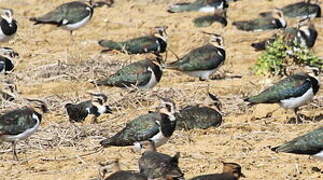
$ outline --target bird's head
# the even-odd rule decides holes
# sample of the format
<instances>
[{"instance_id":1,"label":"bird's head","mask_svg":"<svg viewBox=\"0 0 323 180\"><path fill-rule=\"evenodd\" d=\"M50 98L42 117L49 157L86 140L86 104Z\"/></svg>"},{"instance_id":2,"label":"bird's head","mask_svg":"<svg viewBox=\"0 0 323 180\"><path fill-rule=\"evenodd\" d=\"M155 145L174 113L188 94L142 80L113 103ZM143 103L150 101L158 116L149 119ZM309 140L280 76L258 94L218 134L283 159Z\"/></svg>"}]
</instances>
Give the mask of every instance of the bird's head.
<instances>
[{"instance_id":1,"label":"bird's head","mask_svg":"<svg viewBox=\"0 0 323 180\"><path fill-rule=\"evenodd\" d=\"M107 96L105 94L101 93L95 93L89 92L91 93L87 93L90 94L92 96L92 100L94 103L98 103L98 104L102 105L107 102Z\"/></svg>"},{"instance_id":2,"label":"bird's head","mask_svg":"<svg viewBox=\"0 0 323 180\"><path fill-rule=\"evenodd\" d=\"M241 169L241 166L239 164L235 163L230 163L222 162L223 164L223 173L231 174L232 175L238 179L242 177L247 177L242 173Z\"/></svg>"},{"instance_id":3,"label":"bird's head","mask_svg":"<svg viewBox=\"0 0 323 180\"><path fill-rule=\"evenodd\" d=\"M224 38L219 34L214 33L202 32L203 33L210 36L209 43L213 45L222 49L224 49Z\"/></svg>"},{"instance_id":4,"label":"bird's head","mask_svg":"<svg viewBox=\"0 0 323 180\"><path fill-rule=\"evenodd\" d=\"M152 33L153 35L154 36L161 39L166 42L167 42L168 36L166 31L168 27L166 26L157 26L156 28L155 26Z\"/></svg>"},{"instance_id":5,"label":"bird's head","mask_svg":"<svg viewBox=\"0 0 323 180\"><path fill-rule=\"evenodd\" d=\"M0 11L0 16L8 22L9 24L12 23L13 19L13 11L12 9L2 8Z\"/></svg>"},{"instance_id":6,"label":"bird's head","mask_svg":"<svg viewBox=\"0 0 323 180\"><path fill-rule=\"evenodd\" d=\"M33 109L37 111L37 110L41 113L45 113L49 112L48 106L47 105L44 101L37 99L31 99L27 98L26 100L30 102L30 105Z\"/></svg>"},{"instance_id":7,"label":"bird's head","mask_svg":"<svg viewBox=\"0 0 323 180\"><path fill-rule=\"evenodd\" d=\"M0 55L6 56L12 58L19 57L19 54L12 49L13 48L5 47L0 47Z\"/></svg>"}]
</instances>

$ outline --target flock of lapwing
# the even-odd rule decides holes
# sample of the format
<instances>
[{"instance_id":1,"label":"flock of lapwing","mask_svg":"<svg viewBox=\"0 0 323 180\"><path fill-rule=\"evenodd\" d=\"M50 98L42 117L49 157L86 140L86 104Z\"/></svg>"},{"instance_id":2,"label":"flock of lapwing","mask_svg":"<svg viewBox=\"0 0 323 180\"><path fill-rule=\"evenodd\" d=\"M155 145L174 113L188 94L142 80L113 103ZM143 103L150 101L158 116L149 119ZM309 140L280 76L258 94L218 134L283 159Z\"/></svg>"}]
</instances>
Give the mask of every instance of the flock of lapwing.
<instances>
[{"instance_id":1,"label":"flock of lapwing","mask_svg":"<svg viewBox=\"0 0 323 180\"><path fill-rule=\"evenodd\" d=\"M205 129L212 126L218 126L222 124L221 104L216 96L209 93L210 102L215 108L189 106L181 110L177 109L175 102L171 99L158 96L161 102L156 111L138 117L128 122L125 127L113 136L105 139L100 142L101 147L120 146L133 146L136 151L145 150L139 160L139 172L120 170L119 160L113 161L110 165L114 166L115 172L108 176L105 168L101 173L101 178L108 180L184 179L184 175L178 164L180 155L178 153L173 157L155 150L166 143L172 136L177 127L188 129L201 128ZM101 40L97 43L103 47L103 52L115 51L129 55L134 54L154 54L155 58L138 61L125 66L107 78L90 81L96 86L115 86L125 89L135 87L148 90L156 86L161 79L165 70L175 70L197 78L207 84L210 80L212 75L224 64L226 57L226 51L224 45L224 39L220 34L213 32L202 32L209 37L209 43L193 49L173 62L167 64L163 55L168 52L168 41L167 26L159 26L154 28L150 35L138 37L120 42L109 40ZM281 29L286 43L299 42L302 48L312 48L315 44L318 33L311 22L312 18L321 17L321 9L319 5L308 1L293 4L268 12L261 13L259 18L231 23L239 30L246 31L261 31L277 29ZM294 110L298 122L303 121L298 112L299 108L311 101L320 88L317 76L319 72L315 71L314 76L307 72L301 72L288 76L255 96L243 99L251 105L262 103L279 103L283 108ZM46 103L39 99L26 99L31 105L3 113L0 117L0 141L11 142L14 158L18 160L15 146L17 141L25 139L32 135L42 123L42 114L49 111ZM51 24L69 30L73 36L72 32L86 25L90 20L96 8L106 5L112 7L114 1L73 1L61 5L42 16L29 18L35 25L44 24ZM195 12L202 12L211 13L211 15L193 20L196 27L207 26L217 22L224 26L228 24L226 18L230 0L197 0L192 3L181 3L170 5L168 9L168 13ZM323 160L323 126L279 146L272 148L272 151L310 155ZM88 115L93 115L93 122L96 123L99 116L106 113L113 113L113 109L106 105L108 98L104 93L90 93L92 99L75 104L69 103L64 106L71 122L83 122ZM4 8L1 10L0 27L0 42L6 42L12 40L19 28L12 9ZM239 164L223 162L223 173L197 176L193 180L230 180L245 177ZM9 47L1 47L0 52L0 71L4 77L9 73L14 73L15 65L14 60L19 54ZM7 90L0 90L3 102L12 101L15 97L12 93L15 87L11 84ZM278 37L274 36L267 40L250 44L257 50L265 50L267 45ZM284 16L301 19L296 27L289 27Z\"/></svg>"}]
</instances>

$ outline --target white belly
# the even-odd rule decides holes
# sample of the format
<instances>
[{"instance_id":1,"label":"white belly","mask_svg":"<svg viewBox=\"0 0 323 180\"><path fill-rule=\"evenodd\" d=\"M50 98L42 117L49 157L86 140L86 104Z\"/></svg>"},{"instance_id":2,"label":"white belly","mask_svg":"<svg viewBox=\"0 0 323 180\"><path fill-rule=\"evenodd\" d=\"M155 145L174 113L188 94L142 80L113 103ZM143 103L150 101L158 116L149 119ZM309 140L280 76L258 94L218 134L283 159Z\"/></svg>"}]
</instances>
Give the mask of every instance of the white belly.
<instances>
[{"instance_id":1,"label":"white belly","mask_svg":"<svg viewBox=\"0 0 323 180\"><path fill-rule=\"evenodd\" d=\"M312 156L315 157L313 158L323 161L323 150L318 153Z\"/></svg>"},{"instance_id":2,"label":"white belly","mask_svg":"<svg viewBox=\"0 0 323 180\"><path fill-rule=\"evenodd\" d=\"M35 114L32 115L32 116L37 122L34 127L31 128L26 130L26 131L20 134L16 135L4 135L0 137L0 139L4 141L13 142L18 140L22 140L25 139L35 132L39 126L40 122L38 116Z\"/></svg>"},{"instance_id":3,"label":"white belly","mask_svg":"<svg viewBox=\"0 0 323 180\"><path fill-rule=\"evenodd\" d=\"M106 106L102 105L98 106L97 105L98 111L101 115L102 114L106 111Z\"/></svg>"},{"instance_id":4,"label":"white belly","mask_svg":"<svg viewBox=\"0 0 323 180\"><path fill-rule=\"evenodd\" d=\"M73 24L68 24L61 27L68 30L75 30L83 26L90 21L91 15L88 16L81 21Z\"/></svg>"},{"instance_id":5,"label":"white belly","mask_svg":"<svg viewBox=\"0 0 323 180\"><path fill-rule=\"evenodd\" d=\"M13 38L16 33L12 34L14 35L9 36L5 35L0 28L0 42L7 42L11 39Z\"/></svg>"},{"instance_id":6,"label":"white belly","mask_svg":"<svg viewBox=\"0 0 323 180\"><path fill-rule=\"evenodd\" d=\"M288 109L294 109L301 106L305 104L309 101L314 97L313 89L311 88L304 94L302 95L304 96L293 98L291 98L283 100L280 101L280 104L283 108Z\"/></svg>"},{"instance_id":7,"label":"white belly","mask_svg":"<svg viewBox=\"0 0 323 180\"><path fill-rule=\"evenodd\" d=\"M212 13L215 11L215 7L210 6L206 6L201 8L200 7L199 12Z\"/></svg>"},{"instance_id":8,"label":"white belly","mask_svg":"<svg viewBox=\"0 0 323 180\"><path fill-rule=\"evenodd\" d=\"M193 71L185 71L184 73L188 74L190 76L197 77L201 78L205 80L208 80L211 74L212 74L217 70L215 69L211 69L213 70L209 70Z\"/></svg>"},{"instance_id":9,"label":"white belly","mask_svg":"<svg viewBox=\"0 0 323 180\"><path fill-rule=\"evenodd\" d=\"M155 74L152 70L151 72L151 77L149 81L146 85L139 87L145 89L153 88L158 82L156 78Z\"/></svg>"},{"instance_id":10,"label":"white belly","mask_svg":"<svg viewBox=\"0 0 323 180\"><path fill-rule=\"evenodd\" d=\"M159 131L160 132L153 137L149 139L153 141L154 141L156 147L158 147L164 144L168 141L169 138L165 137L162 133L163 132Z\"/></svg>"}]
</instances>

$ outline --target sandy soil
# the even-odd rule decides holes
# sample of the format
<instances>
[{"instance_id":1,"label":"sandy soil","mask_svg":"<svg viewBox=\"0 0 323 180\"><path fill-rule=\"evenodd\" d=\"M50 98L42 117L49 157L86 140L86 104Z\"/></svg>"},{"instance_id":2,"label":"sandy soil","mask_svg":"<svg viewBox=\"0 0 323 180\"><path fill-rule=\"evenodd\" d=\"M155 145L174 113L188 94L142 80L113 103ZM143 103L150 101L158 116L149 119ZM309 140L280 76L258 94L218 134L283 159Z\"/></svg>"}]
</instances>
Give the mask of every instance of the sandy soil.
<instances>
[{"instance_id":1,"label":"sandy soil","mask_svg":"<svg viewBox=\"0 0 323 180\"><path fill-rule=\"evenodd\" d=\"M188 179L200 174L220 172L222 168L221 161L235 162L241 164L247 179L273 179L282 180L289 179L306 180L323 179L323 162L314 161L306 156L298 156L290 154L277 154L270 151L270 147L280 144L314 129L322 125L323 108L322 89L310 104L302 108L302 112L314 120L298 125L287 123L292 116L292 112L279 109L269 118L263 118L269 111L277 109L278 105L259 105L249 108L241 101L242 97L255 94L279 79L279 77L268 78L251 74L250 70L260 53L256 53L249 45L250 43L270 36L274 32L265 32L249 33L236 30L231 24L224 29L219 25L215 24L208 28L196 29L191 20L201 14L195 13L170 14L166 12L167 5L176 1L117 0L113 7L96 9L94 16L90 23L76 32L71 39L69 33L54 26L34 26L28 21L29 17L40 15L62 3L67 0L0 0L0 6L14 9L16 19L19 23L19 32L12 42L2 45L11 47L20 53L15 74L0 78L15 80L20 92L20 99L24 97L41 97L49 103L51 112L45 116L40 129L26 141L19 142L17 147L21 161L17 162L12 160L9 143L1 143L0 148L0 179L88 179L98 176L99 163L120 157L123 169L137 169L137 160L140 155L132 152L130 148L120 148L112 147L98 153L85 155L94 151L104 136L111 136L123 127L126 122L141 114L153 109L157 103L154 93L173 98L179 107L201 102L206 96L207 88L213 93L219 96L223 103L224 122L222 126L206 130L176 131L170 142L160 148L159 151L170 154L181 151L180 165ZM181 55L205 43L208 38L199 31L218 32L224 36L228 56L222 70L229 71L233 75L243 75L241 79L228 79L202 82L177 72L167 71L158 85L153 90L133 93L121 89L105 87L98 89L92 86L88 81L106 76L114 72L123 65L146 57L137 55L131 56L116 53L100 54L101 49L97 44L97 40L103 39L122 40L148 33L150 28L158 25L168 25L169 45L172 50ZM67 102L73 102L89 98L85 92L99 90L109 95L109 104L117 110L111 115L99 117L99 124L91 124L89 119L82 124L71 125L68 121L63 105ZM244 0L231 4L229 12L229 22L257 17L257 13L298 1L294 0L267 1L262 0ZM318 55L323 56L322 19L315 19L320 35L313 51ZM19 98L16 103L3 105L2 110L12 109L19 106ZM314 171L317 166L321 172ZM176 59L170 55L169 60ZM290 20L290 25L296 21Z\"/></svg>"}]
</instances>

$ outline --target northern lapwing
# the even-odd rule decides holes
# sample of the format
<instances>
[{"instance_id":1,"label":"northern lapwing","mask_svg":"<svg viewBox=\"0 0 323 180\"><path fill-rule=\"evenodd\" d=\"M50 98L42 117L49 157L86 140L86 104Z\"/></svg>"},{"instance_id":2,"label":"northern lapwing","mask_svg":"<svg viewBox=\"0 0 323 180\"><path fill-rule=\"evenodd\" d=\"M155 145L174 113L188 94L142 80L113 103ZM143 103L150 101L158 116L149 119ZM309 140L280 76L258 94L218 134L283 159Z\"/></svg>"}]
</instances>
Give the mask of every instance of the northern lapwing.
<instances>
[{"instance_id":1,"label":"northern lapwing","mask_svg":"<svg viewBox=\"0 0 323 180\"><path fill-rule=\"evenodd\" d=\"M151 140L155 142L156 148L166 143L172 135L175 130L176 124L176 119L174 115L176 111L177 112L175 104L171 99L161 98L161 104L159 112L153 112L140 116L133 120L127 123L125 128L124 128L112 137L106 139L101 141L100 143L103 147L116 146L129 146L134 145L135 150L141 149L139 141Z\"/></svg>"},{"instance_id":2,"label":"northern lapwing","mask_svg":"<svg viewBox=\"0 0 323 180\"><path fill-rule=\"evenodd\" d=\"M227 26L227 9L216 9L213 15L208 15L199 17L194 19L193 22L196 27L207 27L211 25L216 22L220 23L223 27Z\"/></svg>"},{"instance_id":3,"label":"northern lapwing","mask_svg":"<svg viewBox=\"0 0 323 180\"><path fill-rule=\"evenodd\" d=\"M319 82L316 78L309 75L305 73L298 73L293 75L289 76L270 87L259 94L255 96L247 98L244 100L251 103L251 105L255 104L264 103L279 103L282 108L289 109L293 109L296 116L297 123L300 119L297 113L300 106L304 105L313 99L314 95L318 92L320 87Z\"/></svg>"},{"instance_id":4,"label":"northern lapwing","mask_svg":"<svg viewBox=\"0 0 323 180\"><path fill-rule=\"evenodd\" d=\"M288 142L273 148L272 149L273 151L278 152L292 153L295 154L310 155L320 160L323 160L323 126L319 128L314 130L304 135L298 137Z\"/></svg>"},{"instance_id":5,"label":"northern lapwing","mask_svg":"<svg viewBox=\"0 0 323 180\"><path fill-rule=\"evenodd\" d=\"M186 3L188 2L182 3L178 3L170 5L167 11L171 13L189 12L193 11L202 12L212 13L217 9L219 9L228 8L229 4L225 1L227 0L196 0L195 2L191 3Z\"/></svg>"},{"instance_id":6,"label":"northern lapwing","mask_svg":"<svg viewBox=\"0 0 323 180\"><path fill-rule=\"evenodd\" d=\"M221 113L221 109L222 105L218 98L210 93L209 92L209 97L206 99L205 106L195 105L197 106L188 106L180 110L179 113L176 113L175 116L177 120L176 127L176 129L182 129L186 130L195 129L206 129L212 127L217 127L221 125L223 121Z\"/></svg>"},{"instance_id":7,"label":"northern lapwing","mask_svg":"<svg viewBox=\"0 0 323 180\"><path fill-rule=\"evenodd\" d=\"M148 179L158 179L156 178L167 179L179 178L181 179L184 175L178 165L179 163L180 154L178 151L174 156L170 156L166 154L162 153L156 151L156 147L155 146L154 141L150 140L146 141L144 141L140 143L142 145L143 149L146 149L142 155L139 160L139 165L140 173L148 177Z\"/></svg>"},{"instance_id":8,"label":"northern lapwing","mask_svg":"<svg viewBox=\"0 0 323 180\"><path fill-rule=\"evenodd\" d=\"M7 112L0 116L0 141L12 142L12 150L15 160L18 160L16 149L16 142L27 138L35 132L38 128L42 120L42 114L48 112L47 105L43 101L35 99L26 99L30 102L31 106L21 108Z\"/></svg>"},{"instance_id":9,"label":"northern lapwing","mask_svg":"<svg viewBox=\"0 0 323 180\"><path fill-rule=\"evenodd\" d=\"M283 12L283 14L286 16L292 18L302 18L300 19L307 18L312 18L321 17L321 9L320 5L315 3L311 3L310 0L306 0L304 1L291 4L290 4L279 9ZM271 14L271 12L264 12L259 14L264 17L266 16L270 16Z\"/></svg>"},{"instance_id":10,"label":"northern lapwing","mask_svg":"<svg viewBox=\"0 0 323 180\"><path fill-rule=\"evenodd\" d=\"M152 60L148 59L143 60L132 63L124 67L119 70L114 74L113 74L106 79L101 80L92 82L92 83L97 85L100 86L110 86L123 87L123 88L127 87L131 87L133 86L145 89L153 88L161 79L163 72L162 68L160 64L161 60L157 57L157 58Z\"/></svg>"},{"instance_id":11,"label":"northern lapwing","mask_svg":"<svg viewBox=\"0 0 323 180\"><path fill-rule=\"evenodd\" d=\"M148 180L147 177L135 171L129 170L121 170L120 166L119 159L115 159L114 161L99 165L103 166L100 170L100 180ZM108 176L106 176L109 166L112 166L112 173Z\"/></svg>"},{"instance_id":12,"label":"northern lapwing","mask_svg":"<svg viewBox=\"0 0 323 180\"><path fill-rule=\"evenodd\" d=\"M286 28L287 24L286 19L285 21L284 15L281 10L275 9L273 10L272 16L266 17L262 17L250 20L242 21L237 21L232 23L233 25L237 27L237 29L245 31L260 31L276 29Z\"/></svg>"},{"instance_id":13,"label":"northern lapwing","mask_svg":"<svg viewBox=\"0 0 323 180\"><path fill-rule=\"evenodd\" d=\"M166 33L167 27L165 26L159 26L154 28L152 33L149 35L136 38L120 42L118 42L110 40L101 40L98 42L101 47L107 48L101 52L104 52L114 50L115 50L128 54L137 54L152 53L158 55L161 53L165 52L167 48L167 37L168 39L167 32Z\"/></svg>"},{"instance_id":14,"label":"northern lapwing","mask_svg":"<svg viewBox=\"0 0 323 180\"><path fill-rule=\"evenodd\" d=\"M0 8L0 42L6 42L13 38L17 31L18 25L17 27L17 22L13 17L13 10L11 9L2 8L1 10Z\"/></svg>"},{"instance_id":15,"label":"northern lapwing","mask_svg":"<svg viewBox=\"0 0 323 180\"><path fill-rule=\"evenodd\" d=\"M309 23L310 24L305 24L301 22L300 22L297 27L289 27L283 30L283 32L279 35L275 35L269 39L260 42L254 43L250 45L255 48L256 51L265 50L267 45L275 41L277 38L282 37L284 41L288 46L294 47L298 47L312 48L314 45L318 36L318 33L313 24Z\"/></svg>"},{"instance_id":16,"label":"northern lapwing","mask_svg":"<svg viewBox=\"0 0 323 180\"><path fill-rule=\"evenodd\" d=\"M13 71L15 67L14 58L19 56L19 54L12 49L10 48L5 47L1 47L0 50L0 73L4 73L5 74L9 73Z\"/></svg>"},{"instance_id":17,"label":"northern lapwing","mask_svg":"<svg viewBox=\"0 0 323 180\"><path fill-rule=\"evenodd\" d=\"M226 52L224 48L224 40L220 35L212 33L206 33L211 36L209 43L201 47L194 49L184 56L177 61L166 65L166 69L171 69L183 72L189 76L198 77L201 81L208 80L211 75L222 65L223 65L226 57Z\"/></svg>"},{"instance_id":18,"label":"northern lapwing","mask_svg":"<svg viewBox=\"0 0 323 180\"><path fill-rule=\"evenodd\" d=\"M242 172L241 167L239 164L235 163L229 163L223 162L223 172L219 174L213 174L203 175L196 177L195 177L189 180L238 180L242 177L246 177Z\"/></svg>"},{"instance_id":19,"label":"northern lapwing","mask_svg":"<svg viewBox=\"0 0 323 180\"><path fill-rule=\"evenodd\" d=\"M92 121L93 123L97 123L97 118L101 115L105 113L112 113L112 111L110 107L104 104L107 102L107 96L103 94L99 93L100 94L92 93L88 93L93 96L93 99L91 100L84 101L77 104L75 104L69 103L65 105L69 118L70 122L80 122L84 121L87 116L91 114L94 115Z\"/></svg>"},{"instance_id":20,"label":"northern lapwing","mask_svg":"<svg viewBox=\"0 0 323 180\"><path fill-rule=\"evenodd\" d=\"M72 35L74 30L78 29L82 27L88 23L91 19L93 15L95 6L96 5L92 3L92 0L86 0L86 2L78 1L74 1L65 3L60 5L53 10L40 17L34 17L30 18L30 21L33 21L35 25L40 24L52 24L62 28L70 31Z\"/></svg>"}]
</instances>

